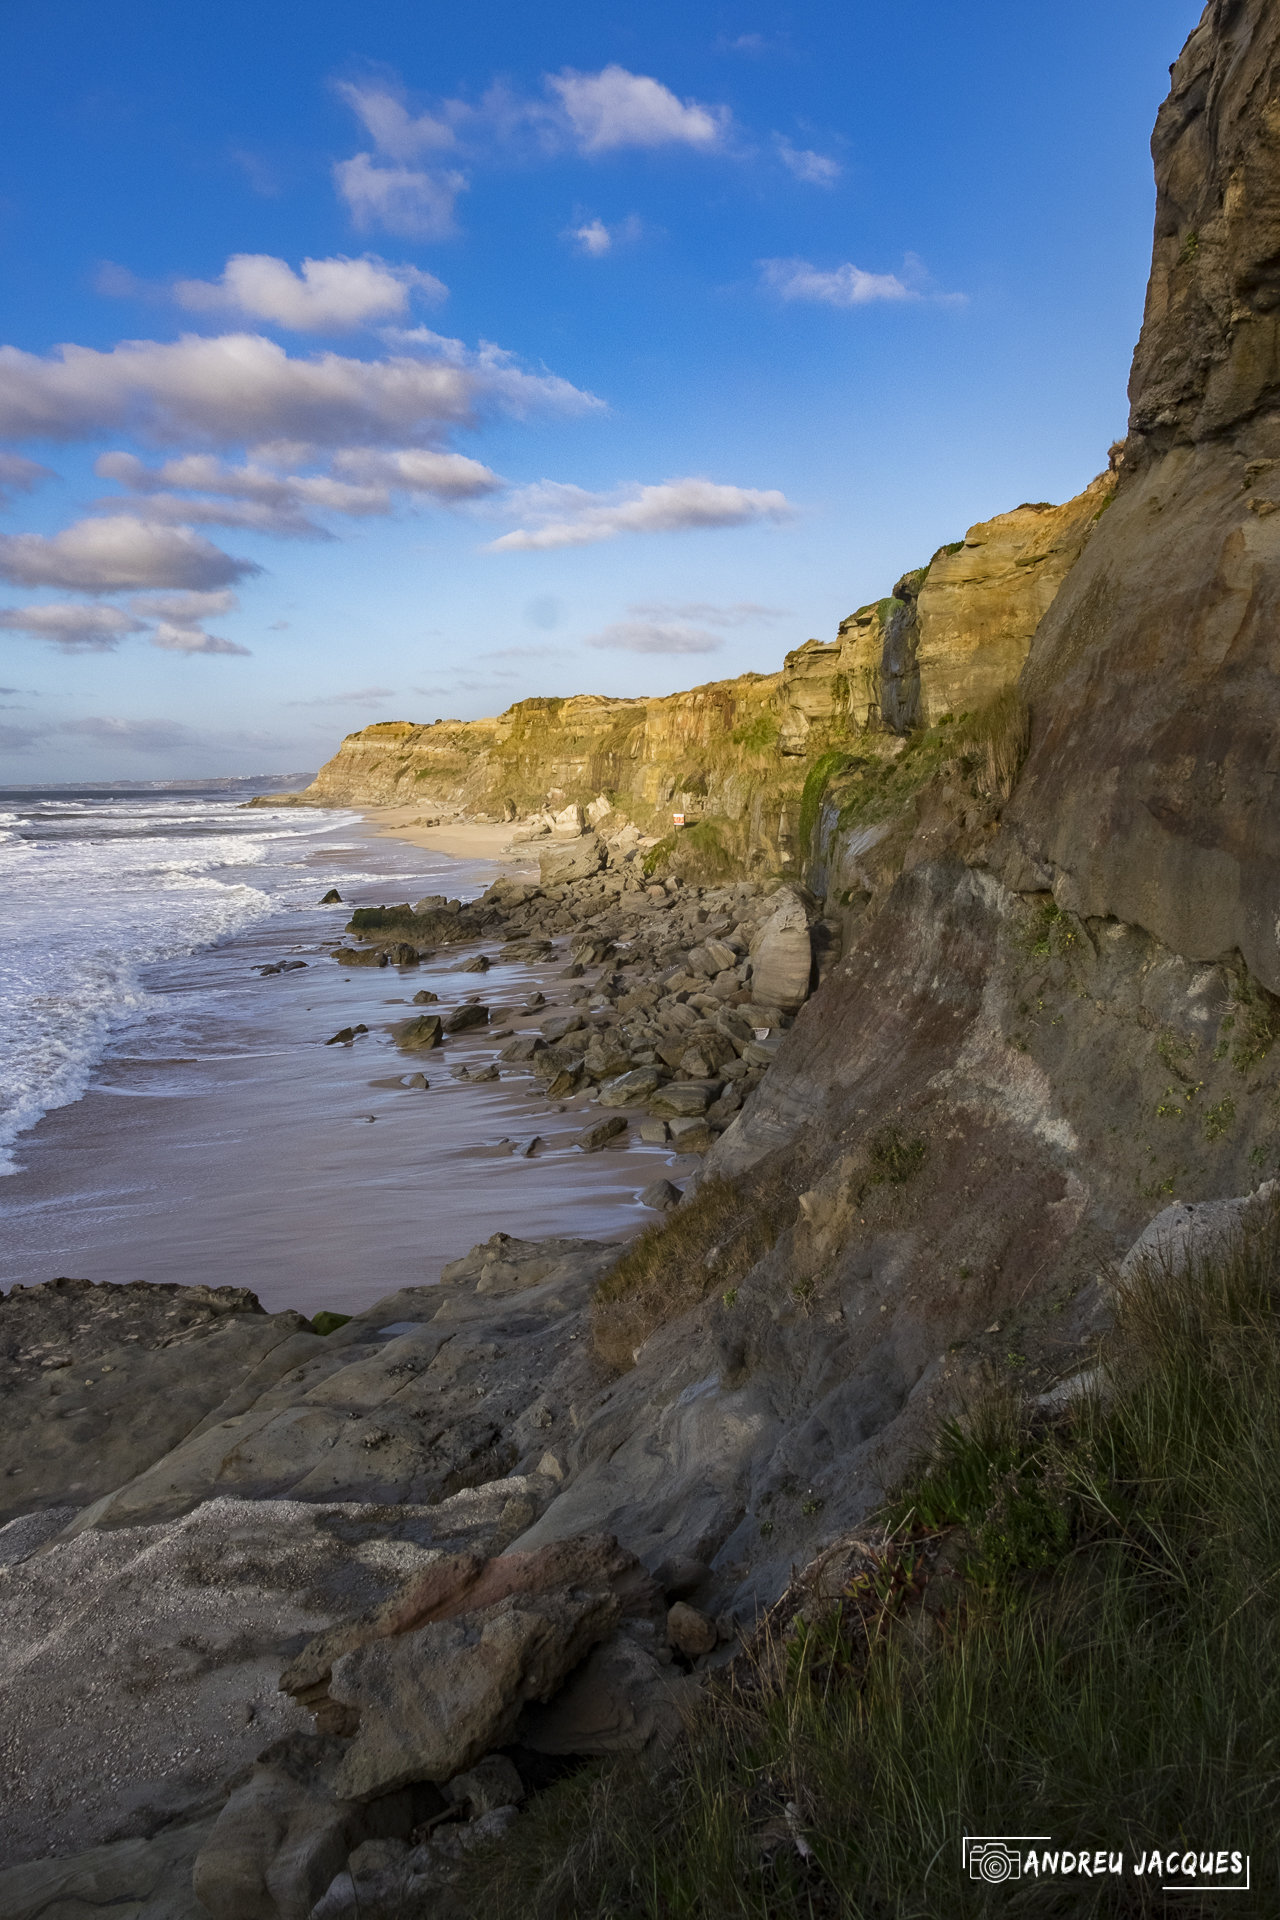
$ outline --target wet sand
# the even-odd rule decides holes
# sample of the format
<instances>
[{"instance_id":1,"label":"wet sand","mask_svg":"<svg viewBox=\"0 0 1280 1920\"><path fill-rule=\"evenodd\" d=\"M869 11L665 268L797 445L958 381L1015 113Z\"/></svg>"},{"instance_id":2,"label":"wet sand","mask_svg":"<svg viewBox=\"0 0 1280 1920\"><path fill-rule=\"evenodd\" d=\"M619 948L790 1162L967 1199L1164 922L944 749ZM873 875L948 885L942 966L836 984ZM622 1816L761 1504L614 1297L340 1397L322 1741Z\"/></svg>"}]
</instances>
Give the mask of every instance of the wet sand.
<instances>
[{"instance_id":1,"label":"wet sand","mask_svg":"<svg viewBox=\"0 0 1280 1920\"><path fill-rule=\"evenodd\" d=\"M553 1104L524 1070L503 1067L498 1081L471 1085L451 1079L450 1068L497 1060L502 1026L532 1023L497 1019L423 1057L401 1054L387 1031L422 986L438 993L442 1009L477 994L495 1010L513 1010L535 987L563 1007L571 984L556 977L568 955L539 966L496 963L485 976L456 970L476 948L449 948L416 969L341 968L327 956L353 906L436 892L477 892L495 869L455 838L460 858L394 853L388 882L346 889L342 906L282 915L213 949L153 971L151 990L185 998L193 1041L181 1058L109 1055L82 1101L49 1114L20 1144L22 1171L0 1184L0 1288L69 1274L94 1280L235 1284L254 1288L268 1309L357 1311L399 1286L433 1281L443 1265L498 1229L528 1238L556 1234L624 1239L657 1217L638 1206L638 1191L661 1174L689 1172L695 1163L637 1141L587 1156L574 1143L589 1118L587 1095ZM317 896L344 879L331 851L317 857ZM286 958L304 959L306 968L262 978L252 967ZM324 1044L337 1029L363 1023L370 1029L350 1046ZM536 1133L546 1144L530 1159L500 1144L524 1145ZM427 1073L427 1092L400 1084L415 1070ZM352 865L369 866L368 844L352 851Z\"/></svg>"}]
</instances>

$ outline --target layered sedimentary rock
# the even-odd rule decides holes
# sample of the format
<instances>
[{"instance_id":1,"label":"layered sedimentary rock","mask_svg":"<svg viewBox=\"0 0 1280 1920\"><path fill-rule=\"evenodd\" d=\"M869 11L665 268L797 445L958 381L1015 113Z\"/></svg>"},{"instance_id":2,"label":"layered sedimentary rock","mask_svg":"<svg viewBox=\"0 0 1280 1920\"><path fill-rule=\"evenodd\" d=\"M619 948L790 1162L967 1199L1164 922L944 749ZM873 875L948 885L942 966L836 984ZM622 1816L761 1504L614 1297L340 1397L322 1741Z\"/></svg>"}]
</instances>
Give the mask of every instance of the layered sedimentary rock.
<instances>
[{"instance_id":1,"label":"layered sedimentary rock","mask_svg":"<svg viewBox=\"0 0 1280 1920\"><path fill-rule=\"evenodd\" d=\"M620 812L656 829L678 810L689 819L714 817L737 825L738 852L749 847L776 861L789 850L801 786L813 757L843 745L871 743L982 705L1018 676L1037 624L1094 527L1114 483L1106 473L1065 506L1027 505L971 528L962 542L940 549L928 566L902 578L892 596L849 615L833 641L810 640L787 654L779 674L749 674L656 699L615 699L598 696L523 700L498 717L473 721L381 722L348 737L297 802L303 804L422 803L509 818L609 795Z\"/></svg>"},{"instance_id":2,"label":"layered sedimentary rock","mask_svg":"<svg viewBox=\"0 0 1280 1920\"><path fill-rule=\"evenodd\" d=\"M1280 618L1280 14L1261 0L1213 0L1178 61L1153 141L1158 193L1152 275L1130 386L1131 418L1115 500L1039 631L1023 678L1034 720L1032 752L1010 815L1018 851L1009 872L1050 886L1065 907L1138 923L1187 956L1210 959L1238 949L1260 981L1280 991L1280 817L1274 804L1278 759L1276 641Z\"/></svg>"}]
</instances>

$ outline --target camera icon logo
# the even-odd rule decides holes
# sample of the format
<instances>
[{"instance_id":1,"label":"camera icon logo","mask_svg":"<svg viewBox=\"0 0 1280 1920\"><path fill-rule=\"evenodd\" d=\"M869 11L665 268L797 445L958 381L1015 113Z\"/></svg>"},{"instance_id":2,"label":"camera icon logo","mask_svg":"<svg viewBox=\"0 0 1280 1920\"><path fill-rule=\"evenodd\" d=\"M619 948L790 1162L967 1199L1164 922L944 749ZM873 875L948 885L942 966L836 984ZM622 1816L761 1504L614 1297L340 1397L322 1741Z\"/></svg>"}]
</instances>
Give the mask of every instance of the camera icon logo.
<instances>
[{"instance_id":1,"label":"camera icon logo","mask_svg":"<svg viewBox=\"0 0 1280 1920\"><path fill-rule=\"evenodd\" d=\"M967 1854L969 1878L991 1885L996 1885L1021 1878L1022 1863L1019 1855L1003 1839L990 1839L968 1845Z\"/></svg>"}]
</instances>

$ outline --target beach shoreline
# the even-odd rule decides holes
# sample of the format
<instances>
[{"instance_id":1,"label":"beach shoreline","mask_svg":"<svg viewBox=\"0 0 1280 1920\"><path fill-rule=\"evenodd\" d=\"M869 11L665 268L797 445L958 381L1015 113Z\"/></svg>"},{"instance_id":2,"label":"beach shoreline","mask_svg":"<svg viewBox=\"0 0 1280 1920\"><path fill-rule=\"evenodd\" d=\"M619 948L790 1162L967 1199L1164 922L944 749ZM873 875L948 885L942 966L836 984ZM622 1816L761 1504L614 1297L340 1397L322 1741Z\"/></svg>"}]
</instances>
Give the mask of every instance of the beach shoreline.
<instances>
[{"instance_id":1,"label":"beach shoreline","mask_svg":"<svg viewBox=\"0 0 1280 1920\"><path fill-rule=\"evenodd\" d=\"M528 848L517 850L511 846L512 823L475 822L462 817L440 820L438 824L426 826L420 805L400 806L386 805L354 809L378 837L395 838L422 850L464 860L484 860L502 868L505 873L537 876L537 854Z\"/></svg>"}]
</instances>

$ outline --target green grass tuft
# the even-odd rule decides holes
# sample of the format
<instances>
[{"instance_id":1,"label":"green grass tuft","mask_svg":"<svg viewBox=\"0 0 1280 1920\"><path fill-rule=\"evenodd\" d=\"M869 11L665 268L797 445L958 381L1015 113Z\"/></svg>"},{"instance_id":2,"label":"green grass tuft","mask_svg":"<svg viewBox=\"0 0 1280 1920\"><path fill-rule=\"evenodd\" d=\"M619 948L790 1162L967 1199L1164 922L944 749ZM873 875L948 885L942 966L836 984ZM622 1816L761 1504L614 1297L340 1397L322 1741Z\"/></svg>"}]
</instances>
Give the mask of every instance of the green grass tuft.
<instances>
[{"instance_id":1,"label":"green grass tuft","mask_svg":"<svg viewBox=\"0 0 1280 1920\"><path fill-rule=\"evenodd\" d=\"M1061 1920L1143 1915L1270 1916L1280 1910L1274 1811L1280 1788L1280 1218L1273 1212L1222 1256L1178 1274L1150 1269L1125 1286L1094 1384L1051 1417L1000 1391L941 1432L933 1454L895 1495L839 1598L758 1639L752 1659L715 1685L683 1745L665 1758L594 1764L535 1798L501 1846L470 1861L460 1887L467 1913L553 1920ZM1122 1879L1014 1880L990 1888L962 1873L959 1842L963 1834L1049 1834L1058 1848L1126 1850ZM1173 1847L1251 1852L1251 1894L1162 1896L1158 1878L1133 1874L1134 1856Z\"/></svg>"}]
</instances>

